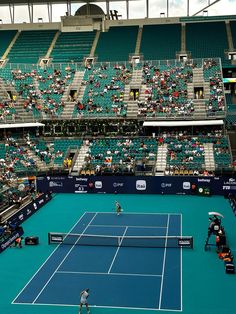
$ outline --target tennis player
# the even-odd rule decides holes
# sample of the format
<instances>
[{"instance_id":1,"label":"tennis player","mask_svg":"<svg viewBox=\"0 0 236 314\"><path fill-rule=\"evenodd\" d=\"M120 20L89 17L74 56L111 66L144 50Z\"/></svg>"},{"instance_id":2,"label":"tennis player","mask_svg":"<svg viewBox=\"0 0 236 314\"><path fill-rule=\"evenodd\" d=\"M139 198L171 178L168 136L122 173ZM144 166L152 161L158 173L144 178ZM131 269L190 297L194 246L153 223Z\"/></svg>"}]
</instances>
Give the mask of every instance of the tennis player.
<instances>
[{"instance_id":1,"label":"tennis player","mask_svg":"<svg viewBox=\"0 0 236 314\"><path fill-rule=\"evenodd\" d=\"M87 299L89 296L89 289L84 289L86 290L81 291L80 296L81 297L80 302L79 314L83 313L82 312L82 306L85 305L87 310L87 313L89 314L90 312Z\"/></svg>"},{"instance_id":2,"label":"tennis player","mask_svg":"<svg viewBox=\"0 0 236 314\"><path fill-rule=\"evenodd\" d=\"M115 203L116 211L117 215L121 215L120 214L122 210L121 206L117 200Z\"/></svg>"}]
</instances>

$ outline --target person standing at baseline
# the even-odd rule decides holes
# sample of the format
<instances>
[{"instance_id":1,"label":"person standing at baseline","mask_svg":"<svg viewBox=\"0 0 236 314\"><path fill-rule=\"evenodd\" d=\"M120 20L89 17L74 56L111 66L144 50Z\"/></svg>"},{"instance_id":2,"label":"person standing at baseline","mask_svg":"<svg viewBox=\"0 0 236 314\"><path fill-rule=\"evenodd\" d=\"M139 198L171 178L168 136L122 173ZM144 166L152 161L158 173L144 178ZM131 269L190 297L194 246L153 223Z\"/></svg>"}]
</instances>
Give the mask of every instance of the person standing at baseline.
<instances>
[{"instance_id":1,"label":"person standing at baseline","mask_svg":"<svg viewBox=\"0 0 236 314\"><path fill-rule=\"evenodd\" d=\"M87 310L87 314L91 314L90 313L89 307L87 299L89 296L89 289L84 289L86 290L81 291L80 296L80 301L79 314L83 313L82 312L82 308L84 304L85 305Z\"/></svg>"},{"instance_id":2,"label":"person standing at baseline","mask_svg":"<svg viewBox=\"0 0 236 314\"><path fill-rule=\"evenodd\" d=\"M118 201L115 201L115 207L117 216L118 214L119 216L122 210L121 206Z\"/></svg>"}]
</instances>

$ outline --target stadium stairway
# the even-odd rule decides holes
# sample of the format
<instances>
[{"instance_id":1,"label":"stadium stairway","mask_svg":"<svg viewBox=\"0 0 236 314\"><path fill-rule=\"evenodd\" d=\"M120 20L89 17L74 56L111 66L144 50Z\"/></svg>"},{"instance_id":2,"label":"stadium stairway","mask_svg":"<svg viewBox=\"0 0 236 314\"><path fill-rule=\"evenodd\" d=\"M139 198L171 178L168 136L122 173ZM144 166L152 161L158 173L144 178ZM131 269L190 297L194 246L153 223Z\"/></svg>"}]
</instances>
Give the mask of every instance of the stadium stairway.
<instances>
[{"instance_id":1,"label":"stadium stairway","mask_svg":"<svg viewBox=\"0 0 236 314\"><path fill-rule=\"evenodd\" d=\"M11 41L2 57L2 58L4 61L7 57L11 49L15 43L19 36L21 31L17 31L17 32Z\"/></svg>"},{"instance_id":2,"label":"stadium stairway","mask_svg":"<svg viewBox=\"0 0 236 314\"><path fill-rule=\"evenodd\" d=\"M34 120L33 116L31 112L27 112L24 108L24 99L18 95L17 91L15 90L14 86L11 85L4 81L0 78L0 93L3 93L1 94L8 97L4 97L5 99L9 99L9 93L11 93L13 95L17 95L17 100L15 104L15 108L16 112L15 121L13 122L31 122Z\"/></svg>"},{"instance_id":3,"label":"stadium stairway","mask_svg":"<svg viewBox=\"0 0 236 314\"><path fill-rule=\"evenodd\" d=\"M77 100L81 102L82 102L84 94L86 87L86 85L81 85L81 86L79 90Z\"/></svg>"},{"instance_id":4,"label":"stadium stairway","mask_svg":"<svg viewBox=\"0 0 236 314\"><path fill-rule=\"evenodd\" d=\"M204 148L205 156L204 154L205 165L205 169L209 171L215 171L215 162L214 158L213 143L205 143L203 144Z\"/></svg>"},{"instance_id":5,"label":"stadium stairway","mask_svg":"<svg viewBox=\"0 0 236 314\"><path fill-rule=\"evenodd\" d=\"M192 99L193 100L194 108L194 117L200 119L205 119L207 118L206 111L205 100L210 98L210 89L209 82L206 82L204 79L203 69L201 68L194 68L193 71L193 81L192 83L188 83L187 87L188 95L188 99ZM194 93L194 88L197 87L201 87L199 86L203 87L203 97L205 98L196 99Z\"/></svg>"},{"instance_id":6,"label":"stadium stairway","mask_svg":"<svg viewBox=\"0 0 236 314\"><path fill-rule=\"evenodd\" d=\"M62 119L67 119L72 117L75 103L74 101L69 101L70 92L73 91L75 96L75 100L79 100L80 99L82 100L85 88L82 87L85 87L81 85L84 75L84 71L76 71L72 82L66 89L61 100L65 103L65 106L61 116ZM80 93L81 89L83 90L81 94Z\"/></svg>"},{"instance_id":7,"label":"stadium stairway","mask_svg":"<svg viewBox=\"0 0 236 314\"><path fill-rule=\"evenodd\" d=\"M51 53L53 49L60 34L60 31L57 31L55 34L53 39L51 43L45 56L45 58L49 58Z\"/></svg>"},{"instance_id":8,"label":"stadium stairway","mask_svg":"<svg viewBox=\"0 0 236 314\"><path fill-rule=\"evenodd\" d=\"M76 160L70 174L73 175L78 175L84 164L86 164L85 158L89 148L84 142L83 144L79 150L79 152Z\"/></svg>"},{"instance_id":9,"label":"stadium stairway","mask_svg":"<svg viewBox=\"0 0 236 314\"><path fill-rule=\"evenodd\" d=\"M17 99L17 103L16 101L15 107L17 114L16 120L20 119L19 120L19 122L30 122L35 121L35 119L32 112L26 111L24 108L24 104L25 100L21 97L18 96Z\"/></svg>"},{"instance_id":10,"label":"stadium stairway","mask_svg":"<svg viewBox=\"0 0 236 314\"><path fill-rule=\"evenodd\" d=\"M93 43L91 49L90 53L90 57L94 57L95 52L97 45L100 35L101 31L99 30L97 30Z\"/></svg>"},{"instance_id":11,"label":"stadium stairway","mask_svg":"<svg viewBox=\"0 0 236 314\"><path fill-rule=\"evenodd\" d=\"M10 96L9 95L4 87L4 83L2 79L0 77L0 99L6 99Z\"/></svg>"},{"instance_id":12,"label":"stadium stairway","mask_svg":"<svg viewBox=\"0 0 236 314\"><path fill-rule=\"evenodd\" d=\"M139 55L140 51L141 42L143 30L143 27L139 27L138 33L137 36L136 44L135 49L135 55Z\"/></svg>"},{"instance_id":13,"label":"stadium stairway","mask_svg":"<svg viewBox=\"0 0 236 314\"><path fill-rule=\"evenodd\" d=\"M38 171L47 171L48 169L49 164L48 167L45 162L41 161L41 160L33 151L29 149L28 152L28 157L33 159L36 165Z\"/></svg>"},{"instance_id":14,"label":"stadium stairway","mask_svg":"<svg viewBox=\"0 0 236 314\"><path fill-rule=\"evenodd\" d=\"M205 119L207 118L206 113L206 108L204 99L195 99L193 100L194 108L194 118L197 119Z\"/></svg>"},{"instance_id":15,"label":"stadium stairway","mask_svg":"<svg viewBox=\"0 0 236 314\"><path fill-rule=\"evenodd\" d=\"M138 110L137 101L133 100L130 100L130 90L132 89L136 89L141 90L142 76L142 70L138 69L134 69L132 74L132 78L129 85L125 85L124 98L125 103L127 103L127 117L130 118L136 118L138 113Z\"/></svg>"},{"instance_id":16,"label":"stadium stairway","mask_svg":"<svg viewBox=\"0 0 236 314\"><path fill-rule=\"evenodd\" d=\"M234 51L233 39L231 29L230 23L229 21L225 21L226 26L226 30L228 43L228 48L230 51Z\"/></svg>"},{"instance_id":17,"label":"stadium stairway","mask_svg":"<svg viewBox=\"0 0 236 314\"><path fill-rule=\"evenodd\" d=\"M39 87L39 83L38 81L34 76L33 80L33 84L35 88L35 90L37 94L37 95L41 95L41 93ZM44 111L42 110L43 111L38 111L38 118L41 118L46 119L47 117ZM38 100L37 98L37 102L41 107L42 109L43 107L43 101L40 97Z\"/></svg>"},{"instance_id":18,"label":"stadium stairway","mask_svg":"<svg viewBox=\"0 0 236 314\"><path fill-rule=\"evenodd\" d=\"M156 169L155 176L163 176L166 168L167 160L166 162L167 154L167 150L168 152L167 145L168 144L162 144L164 145L159 146L161 145L158 146L156 162Z\"/></svg>"},{"instance_id":19,"label":"stadium stairway","mask_svg":"<svg viewBox=\"0 0 236 314\"><path fill-rule=\"evenodd\" d=\"M185 23L182 23L181 28L181 52L186 52L186 27Z\"/></svg>"}]
</instances>

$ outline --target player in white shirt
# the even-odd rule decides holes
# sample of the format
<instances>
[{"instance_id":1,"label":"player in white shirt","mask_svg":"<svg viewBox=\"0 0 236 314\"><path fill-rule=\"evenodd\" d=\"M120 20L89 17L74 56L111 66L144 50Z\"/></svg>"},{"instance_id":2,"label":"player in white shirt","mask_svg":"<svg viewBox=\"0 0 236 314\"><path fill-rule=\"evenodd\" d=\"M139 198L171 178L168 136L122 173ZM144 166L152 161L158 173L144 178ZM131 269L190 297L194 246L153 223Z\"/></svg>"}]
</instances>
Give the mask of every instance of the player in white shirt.
<instances>
[{"instance_id":1,"label":"player in white shirt","mask_svg":"<svg viewBox=\"0 0 236 314\"><path fill-rule=\"evenodd\" d=\"M117 215L121 215L120 214L122 210L121 206L117 200L115 203L116 211Z\"/></svg>"},{"instance_id":2,"label":"player in white shirt","mask_svg":"<svg viewBox=\"0 0 236 314\"><path fill-rule=\"evenodd\" d=\"M80 295L81 299L80 297L80 303L79 314L83 313L82 312L82 306L85 305L87 310L87 313L89 314L90 312L87 299L89 295L89 289L84 289L86 290L81 291Z\"/></svg>"}]
</instances>

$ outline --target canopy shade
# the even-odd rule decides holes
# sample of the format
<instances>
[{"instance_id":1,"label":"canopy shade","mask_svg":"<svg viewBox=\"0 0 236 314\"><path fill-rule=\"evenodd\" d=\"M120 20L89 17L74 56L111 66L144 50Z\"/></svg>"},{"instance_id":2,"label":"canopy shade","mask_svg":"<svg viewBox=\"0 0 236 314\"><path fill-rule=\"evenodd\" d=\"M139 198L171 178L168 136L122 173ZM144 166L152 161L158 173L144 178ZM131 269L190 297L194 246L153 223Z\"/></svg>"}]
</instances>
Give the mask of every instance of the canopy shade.
<instances>
[{"instance_id":1,"label":"canopy shade","mask_svg":"<svg viewBox=\"0 0 236 314\"><path fill-rule=\"evenodd\" d=\"M0 129L11 128L19 128L34 127L41 127L45 125L42 123L36 122L34 123L18 123L0 124Z\"/></svg>"},{"instance_id":2,"label":"canopy shade","mask_svg":"<svg viewBox=\"0 0 236 314\"><path fill-rule=\"evenodd\" d=\"M190 121L145 121L143 124L143 126L167 126L171 127L176 126L198 126L203 125L201 126L208 125L222 125L224 124L223 120L199 120L197 121L194 120Z\"/></svg>"}]
</instances>

